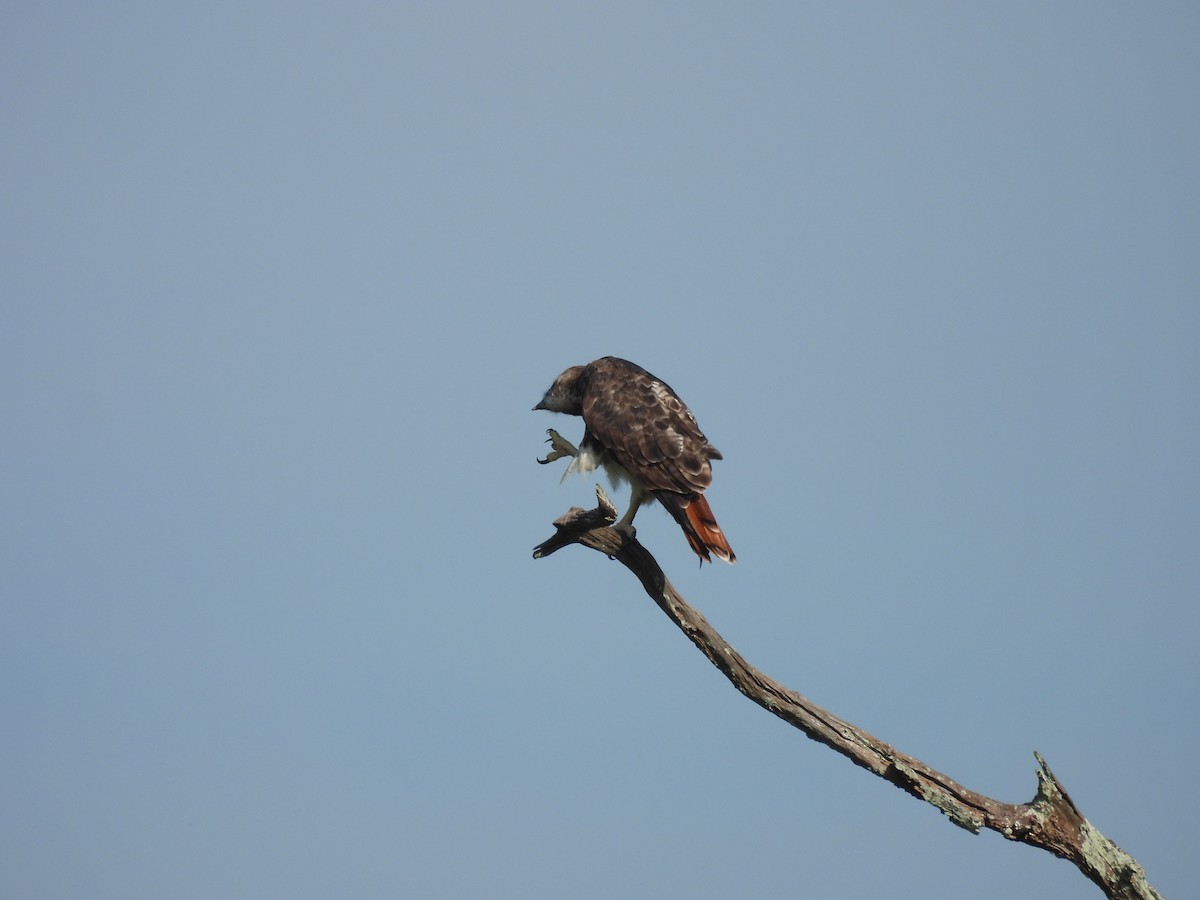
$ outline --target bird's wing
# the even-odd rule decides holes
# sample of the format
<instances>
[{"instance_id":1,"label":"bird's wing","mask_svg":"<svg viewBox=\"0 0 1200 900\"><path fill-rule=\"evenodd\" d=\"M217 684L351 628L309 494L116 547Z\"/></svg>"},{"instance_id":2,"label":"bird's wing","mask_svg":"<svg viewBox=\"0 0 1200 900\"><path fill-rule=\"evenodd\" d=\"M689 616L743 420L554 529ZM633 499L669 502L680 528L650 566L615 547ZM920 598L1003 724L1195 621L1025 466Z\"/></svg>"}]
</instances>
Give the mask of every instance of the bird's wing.
<instances>
[{"instance_id":1,"label":"bird's wing","mask_svg":"<svg viewBox=\"0 0 1200 900\"><path fill-rule=\"evenodd\" d=\"M668 385L633 363L607 356L591 364L589 385L583 400L583 416L587 429L595 440L609 451L626 470L646 488L689 495L703 492L712 481L711 459L720 458L720 453L708 443L690 410Z\"/></svg>"}]
</instances>

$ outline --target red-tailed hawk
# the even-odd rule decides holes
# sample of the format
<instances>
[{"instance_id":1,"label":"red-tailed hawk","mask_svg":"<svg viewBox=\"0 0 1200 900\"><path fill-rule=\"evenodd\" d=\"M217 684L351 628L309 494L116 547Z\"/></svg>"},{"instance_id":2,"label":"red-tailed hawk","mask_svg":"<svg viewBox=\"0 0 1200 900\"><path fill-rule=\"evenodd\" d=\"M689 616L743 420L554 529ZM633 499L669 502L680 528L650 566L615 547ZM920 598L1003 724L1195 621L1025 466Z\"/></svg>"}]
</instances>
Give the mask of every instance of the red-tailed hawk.
<instances>
[{"instance_id":1,"label":"red-tailed hawk","mask_svg":"<svg viewBox=\"0 0 1200 900\"><path fill-rule=\"evenodd\" d=\"M608 356L586 365L572 367L560 374L534 409L582 416L586 428L578 449L550 429L551 454L537 462L545 464L565 456L574 457L563 477L574 471L584 473L603 466L613 483L629 481L632 491L629 508L616 527L631 531L633 518L641 503L657 499L680 525L692 549L702 560L711 562L710 552L732 564L736 558L702 494L712 481L711 460L723 457L700 430L691 411L666 383L632 362Z\"/></svg>"}]
</instances>

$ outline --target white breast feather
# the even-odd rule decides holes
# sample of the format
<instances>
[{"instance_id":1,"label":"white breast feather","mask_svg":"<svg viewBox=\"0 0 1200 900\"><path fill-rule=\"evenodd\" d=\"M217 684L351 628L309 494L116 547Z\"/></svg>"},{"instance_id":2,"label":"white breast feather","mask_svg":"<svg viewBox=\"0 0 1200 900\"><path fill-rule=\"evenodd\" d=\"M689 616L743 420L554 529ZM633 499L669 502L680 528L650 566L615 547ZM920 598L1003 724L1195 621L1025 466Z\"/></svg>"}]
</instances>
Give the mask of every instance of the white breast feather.
<instances>
[{"instance_id":1,"label":"white breast feather","mask_svg":"<svg viewBox=\"0 0 1200 900\"><path fill-rule=\"evenodd\" d=\"M601 462L599 454L589 447L581 446L564 473L562 480L565 480L567 476L574 473L585 474L595 470Z\"/></svg>"},{"instance_id":2,"label":"white breast feather","mask_svg":"<svg viewBox=\"0 0 1200 900\"><path fill-rule=\"evenodd\" d=\"M568 475L575 473L584 475L598 468L603 469L612 487L616 488L622 485L633 485L633 480L628 470L619 463L609 454L597 451L591 447L585 448L581 446L565 471L560 481L565 481Z\"/></svg>"}]
</instances>

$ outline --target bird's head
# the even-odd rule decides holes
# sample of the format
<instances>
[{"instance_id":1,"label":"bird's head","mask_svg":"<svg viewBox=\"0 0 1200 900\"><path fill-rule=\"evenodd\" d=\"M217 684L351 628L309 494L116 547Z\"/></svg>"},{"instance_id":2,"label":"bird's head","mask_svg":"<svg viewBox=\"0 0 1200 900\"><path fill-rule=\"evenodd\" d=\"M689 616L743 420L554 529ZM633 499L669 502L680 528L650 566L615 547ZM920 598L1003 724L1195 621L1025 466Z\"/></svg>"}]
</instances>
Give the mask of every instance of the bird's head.
<instances>
[{"instance_id":1,"label":"bird's head","mask_svg":"<svg viewBox=\"0 0 1200 900\"><path fill-rule=\"evenodd\" d=\"M586 385L586 366L572 366L558 376L544 395L542 399L533 409L538 410L545 410L576 415L582 415L582 401Z\"/></svg>"}]
</instances>

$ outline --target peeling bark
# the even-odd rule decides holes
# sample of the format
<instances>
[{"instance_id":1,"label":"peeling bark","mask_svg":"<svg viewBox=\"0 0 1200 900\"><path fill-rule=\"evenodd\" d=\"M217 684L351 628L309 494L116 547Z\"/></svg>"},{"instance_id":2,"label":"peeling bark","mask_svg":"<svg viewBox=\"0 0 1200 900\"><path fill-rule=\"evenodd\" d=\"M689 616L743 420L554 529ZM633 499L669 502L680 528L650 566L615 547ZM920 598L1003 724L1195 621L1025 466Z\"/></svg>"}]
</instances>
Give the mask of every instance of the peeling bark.
<instances>
[{"instance_id":1,"label":"peeling bark","mask_svg":"<svg viewBox=\"0 0 1200 900\"><path fill-rule=\"evenodd\" d=\"M1041 848L1071 862L1110 898L1117 900L1163 900L1160 894L1148 885L1141 865L1087 821L1043 759L1036 752L1038 789L1031 802L1020 804L1003 803L973 791L822 708L751 666L672 586L650 553L633 537L610 526L616 517L614 506L597 485L598 508L588 511L574 507L553 523L557 533L534 549L534 558L542 558L576 542L619 561L635 575L658 606L743 695L806 734L915 797L936 806L953 823L975 834L985 828L999 832L1004 838Z\"/></svg>"}]
</instances>

